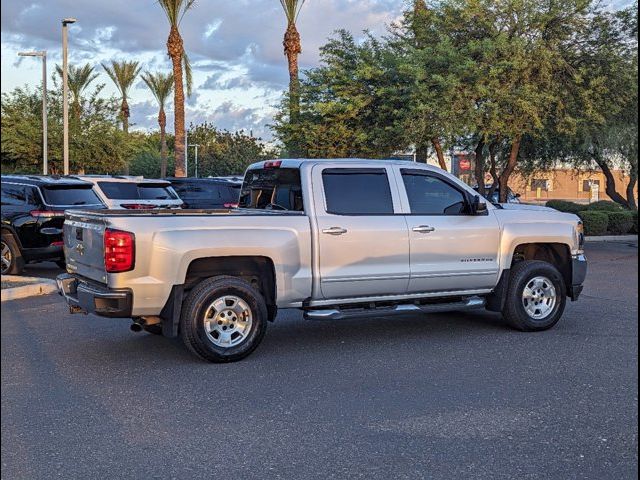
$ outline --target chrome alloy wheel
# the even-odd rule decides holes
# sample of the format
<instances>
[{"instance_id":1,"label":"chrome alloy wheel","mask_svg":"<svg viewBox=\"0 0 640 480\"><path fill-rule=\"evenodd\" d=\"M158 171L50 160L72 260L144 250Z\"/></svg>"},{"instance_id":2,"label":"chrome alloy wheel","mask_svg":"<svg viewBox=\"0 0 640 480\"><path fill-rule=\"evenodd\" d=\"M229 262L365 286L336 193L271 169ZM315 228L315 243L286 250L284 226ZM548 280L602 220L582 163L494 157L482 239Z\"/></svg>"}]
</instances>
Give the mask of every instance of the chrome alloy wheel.
<instances>
[{"instance_id":1,"label":"chrome alloy wheel","mask_svg":"<svg viewBox=\"0 0 640 480\"><path fill-rule=\"evenodd\" d=\"M13 259L13 256L8 244L1 240L0 246L1 244L1 273L4 274L10 270Z\"/></svg>"},{"instance_id":2,"label":"chrome alloy wheel","mask_svg":"<svg viewBox=\"0 0 640 480\"><path fill-rule=\"evenodd\" d=\"M527 283L523 291L522 298L522 302L525 310L529 317L535 320L543 320L549 316L553 311L557 302L557 295L556 290L552 282L547 278L543 276L536 276Z\"/></svg>"},{"instance_id":3,"label":"chrome alloy wheel","mask_svg":"<svg viewBox=\"0 0 640 480\"><path fill-rule=\"evenodd\" d=\"M236 296L228 295L219 298L212 302L205 313L204 326L207 337L217 346L227 348L238 345L244 341L250 333L253 321L253 316L250 308L247 302Z\"/></svg>"}]
</instances>

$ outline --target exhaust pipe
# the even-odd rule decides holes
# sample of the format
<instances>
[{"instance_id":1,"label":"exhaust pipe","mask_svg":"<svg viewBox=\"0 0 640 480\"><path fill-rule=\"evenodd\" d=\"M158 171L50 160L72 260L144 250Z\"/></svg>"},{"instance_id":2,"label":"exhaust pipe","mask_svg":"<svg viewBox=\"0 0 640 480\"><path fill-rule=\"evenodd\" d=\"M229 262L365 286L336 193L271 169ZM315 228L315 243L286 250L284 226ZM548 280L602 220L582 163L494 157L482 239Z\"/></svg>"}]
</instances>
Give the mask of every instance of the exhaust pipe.
<instances>
[{"instance_id":1,"label":"exhaust pipe","mask_svg":"<svg viewBox=\"0 0 640 480\"><path fill-rule=\"evenodd\" d=\"M140 324L136 323L132 323L130 326L130 330L137 333L137 332L141 332L143 329L143 328Z\"/></svg>"}]
</instances>

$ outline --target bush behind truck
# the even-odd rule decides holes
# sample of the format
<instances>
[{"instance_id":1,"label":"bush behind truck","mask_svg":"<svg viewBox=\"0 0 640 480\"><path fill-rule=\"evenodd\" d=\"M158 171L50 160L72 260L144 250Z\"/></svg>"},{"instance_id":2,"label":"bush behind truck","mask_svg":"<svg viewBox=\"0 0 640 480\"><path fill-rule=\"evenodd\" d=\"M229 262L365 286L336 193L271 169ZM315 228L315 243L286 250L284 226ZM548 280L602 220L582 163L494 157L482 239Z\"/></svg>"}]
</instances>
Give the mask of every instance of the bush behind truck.
<instances>
[{"instance_id":1,"label":"bush behind truck","mask_svg":"<svg viewBox=\"0 0 640 480\"><path fill-rule=\"evenodd\" d=\"M608 233L615 235L623 235L629 233L638 234L638 212L626 210L615 202L603 200L584 205L573 202L562 200L551 200L546 203L546 206L562 212L577 214L582 219L584 226L585 234L591 236L605 235Z\"/></svg>"}]
</instances>

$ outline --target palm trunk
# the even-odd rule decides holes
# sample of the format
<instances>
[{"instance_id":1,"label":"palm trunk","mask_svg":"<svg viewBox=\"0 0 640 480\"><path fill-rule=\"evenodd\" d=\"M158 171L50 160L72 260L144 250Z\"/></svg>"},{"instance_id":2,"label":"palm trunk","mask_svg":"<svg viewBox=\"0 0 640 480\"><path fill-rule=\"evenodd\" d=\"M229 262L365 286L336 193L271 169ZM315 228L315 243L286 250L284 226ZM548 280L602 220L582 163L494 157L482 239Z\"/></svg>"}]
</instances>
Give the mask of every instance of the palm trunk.
<instances>
[{"instance_id":1,"label":"palm trunk","mask_svg":"<svg viewBox=\"0 0 640 480\"><path fill-rule=\"evenodd\" d=\"M175 177L186 177L185 164L185 117L183 77L182 59L183 51L183 42L178 30L175 26L172 26L168 39L167 44L168 53L172 61L174 80L174 110L175 108L174 121L175 145L174 149L175 163Z\"/></svg>"},{"instance_id":2,"label":"palm trunk","mask_svg":"<svg viewBox=\"0 0 640 480\"><path fill-rule=\"evenodd\" d=\"M128 121L130 114L130 112L128 104L126 97L123 97L121 105L122 128L124 133L128 134L129 123Z\"/></svg>"},{"instance_id":3,"label":"palm trunk","mask_svg":"<svg viewBox=\"0 0 640 480\"><path fill-rule=\"evenodd\" d=\"M500 189L499 194L499 199L500 203L506 203L508 192L508 182L511 175L517 165L518 156L522 137L521 135L517 135L512 142L509 158L506 166L499 177L499 185Z\"/></svg>"},{"instance_id":4,"label":"palm trunk","mask_svg":"<svg viewBox=\"0 0 640 480\"><path fill-rule=\"evenodd\" d=\"M285 54L288 62L289 80L289 110L290 124L295 126L299 123L300 109L299 76L298 57L301 52L300 36L294 23L290 22L284 36L283 45ZM300 142L297 138L298 132L294 133L295 138L290 146L288 145L289 154L294 157L299 155Z\"/></svg>"},{"instance_id":5,"label":"palm trunk","mask_svg":"<svg viewBox=\"0 0 640 480\"><path fill-rule=\"evenodd\" d=\"M161 150L161 163L160 174L161 178L165 178L167 171L167 154L166 129L166 115L164 110L165 109L161 107L158 118L158 122L160 130Z\"/></svg>"},{"instance_id":6,"label":"palm trunk","mask_svg":"<svg viewBox=\"0 0 640 480\"><path fill-rule=\"evenodd\" d=\"M447 171L447 167L446 162L444 157L444 153L439 138L435 137L431 139L432 144L435 150L440 168L446 171Z\"/></svg>"},{"instance_id":7,"label":"palm trunk","mask_svg":"<svg viewBox=\"0 0 640 480\"><path fill-rule=\"evenodd\" d=\"M476 147L475 152L475 175L476 181L480 195L485 196L485 191L484 172L485 167L484 156L485 139L484 135L482 135Z\"/></svg>"}]
</instances>

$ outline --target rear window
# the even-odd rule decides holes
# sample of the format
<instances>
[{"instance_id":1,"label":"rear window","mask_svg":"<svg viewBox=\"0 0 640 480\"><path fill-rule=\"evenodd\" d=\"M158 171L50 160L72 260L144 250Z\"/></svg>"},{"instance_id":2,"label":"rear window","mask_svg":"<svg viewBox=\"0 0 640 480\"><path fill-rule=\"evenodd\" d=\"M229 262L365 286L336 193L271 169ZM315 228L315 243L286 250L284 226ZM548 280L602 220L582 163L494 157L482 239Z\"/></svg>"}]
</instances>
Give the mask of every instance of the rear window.
<instances>
[{"instance_id":1,"label":"rear window","mask_svg":"<svg viewBox=\"0 0 640 480\"><path fill-rule=\"evenodd\" d=\"M66 187L44 187L41 189L45 202L50 205L70 206L75 205L99 205L102 203L95 193L93 191L91 186L83 187L75 187L70 186Z\"/></svg>"},{"instance_id":2,"label":"rear window","mask_svg":"<svg viewBox=\"0 0 640 480\"><path fill-rule=\"evenodd\" d=\"M235 185L229 186L211 182L193 182L189 183L185 182L173 183L174 188L182 200L196 200L213 201L221 203L237 203L240 191L240 185Z\"/></svg>"},{"instance_id":3,"label":"rear window","mask_svg":"<svg viewBox=\"0 0 640 480\"><path fill-rule=\"evenodd\" d=\"M322 175L327 206L327 212L339 215L379 215L394 214L393 203L388 179L385 169L325 169Z\"/></svg>"},{"instance_id":4,"label":"rear window","mask_svg":"<svg viewBox=\"0 0 640 480\"><path fill-rule=\"evenodd\" d=\"M112 200L173 200L177 199L176 195L165 185L151 184L140 184L125 182L96 182L106 197Z\"/></svg>"},{"instance_id":5,"label":"rear window","mask_svg":"<svg viewBox=\"0 0 640 480\"><path fill-rule=\"evenodd\" d=\"M251 170L247 172L240 194L239 207L260 209L304 211L300 174L299 170L294 168L266 168L268 169Z\"/></svg>"}]
</instances>

